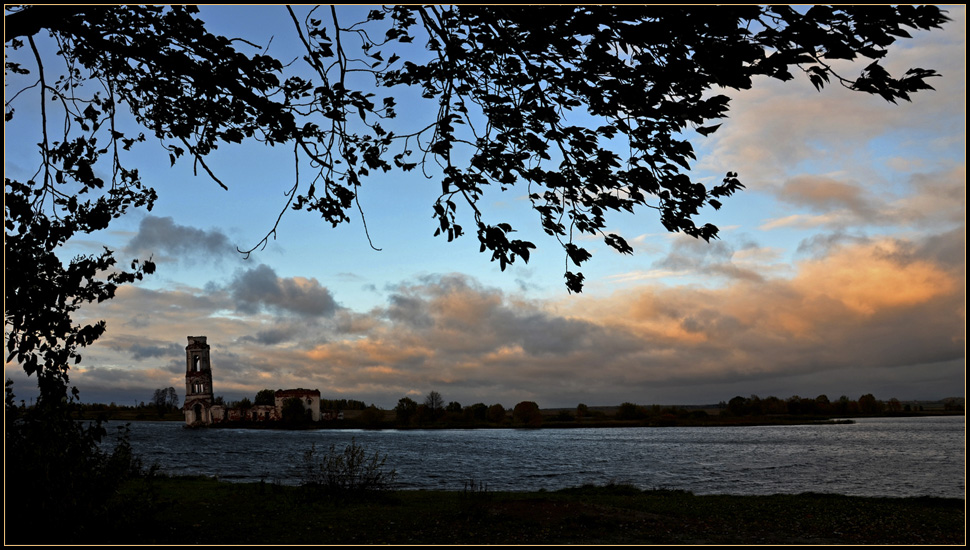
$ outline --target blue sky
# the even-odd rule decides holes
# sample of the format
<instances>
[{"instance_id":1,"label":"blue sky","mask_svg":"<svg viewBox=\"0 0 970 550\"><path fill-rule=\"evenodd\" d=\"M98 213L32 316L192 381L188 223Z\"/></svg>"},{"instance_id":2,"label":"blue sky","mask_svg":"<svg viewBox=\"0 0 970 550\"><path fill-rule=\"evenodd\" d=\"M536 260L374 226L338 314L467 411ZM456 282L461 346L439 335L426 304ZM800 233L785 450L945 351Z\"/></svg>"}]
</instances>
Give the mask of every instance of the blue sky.
<instances>
[{"instance_id":1,"label":"blue sky","mask_svg":"<svg viewBox=\"0 0 970 550\"><path fill-rule=\"evenodd\" d=\"M153 256L159 270L143 282L120 289L115 300L83 309L80 319L106 319L108 331L70 375L85 401L131 403L150 399L154 388L173 386L182 394L186 335L206 335L212 348L215 392L233 400L265 388L318 387L325 397L358 399L391 408L405 394L417 399L436 389L448 401L513 404L531 399L543 407L637 403L715 403L737 395L853 397L872 392L880 399L932 399L965 394L965 10L958 5L942 29L895 44L885 64L897 74L911 67L934 68L943 75L910 103L896 105L833 85L818 93L806 78L784 83L759 79L751 90L732 93L730 116L714 135L691 137L698 156L691 176L714 182L734 170L748 188L700 218L722 228L721 239L710 244L666 232L651 211L611 218L609 231L624 235L636 252L622 257L595 240L587 243L594 257L583 269L587 282L583 295L568 295L563 284L565 258L557 242L543 234L522 188L486 195L481 204L487 216L510 222L538 247L527 265L515 264L502 273L470 234L451 243L435 237L431 206L441 186L414 173L393 172L366 180L359 198L376 251L370 248L359 218L335 229L310 213L289 211L281 221L276 239L246 260L235 249L253 247L272 226L295 178L291 149L250 144L221 148L206 161L230 188L227 192L183 161L171 167L162 148L146 143L128 160L160 194L153 212L135 211L106 231L70 242L64 257L112 247L120 259ZM283 59L296 57L285 8L208 7L201 14L213 30L272 45L268 53ZM37 127L30 100L17 105L17 117L5 127L5 173L16 178L33 173ZM421 124L428 108L408 103L399 124ZM17 364L6 364L4 374L17 382L18 394L31 385Z\"/></svg>"}]
</instances>

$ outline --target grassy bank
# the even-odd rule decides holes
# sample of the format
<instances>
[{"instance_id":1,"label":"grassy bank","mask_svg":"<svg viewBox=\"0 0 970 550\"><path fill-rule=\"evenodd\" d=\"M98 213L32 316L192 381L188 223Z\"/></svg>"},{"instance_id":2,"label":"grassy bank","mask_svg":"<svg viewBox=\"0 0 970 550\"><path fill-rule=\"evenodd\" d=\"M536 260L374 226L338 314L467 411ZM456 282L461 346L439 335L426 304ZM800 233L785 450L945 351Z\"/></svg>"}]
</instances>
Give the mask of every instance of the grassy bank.
<instances>
[{"instance_id":1,"label":"grassy bank","mask_svg":"<svg viewBox=\"0 0 970 550\"><path fill-rule=\"evenodd\" d=\"M265 483L233 484L200 478L160 478L150 482L134 480L125 487L110 525L93 533L87 542L152 544L397 543L483 543L500 544L573 543L596 544L645 543L699 544L704 543L763 544L775 543L922 544L963 544L965 540L965 501L957 499L913 498L866 498L815 494L758 496L697 496L681 491L642 491L626 486L588 487L551 492L509 493L477 490L385 492L371 496L331 497L306 489ZM46 542L32 536L28 542Z\"/></svg>"}]
</instances>

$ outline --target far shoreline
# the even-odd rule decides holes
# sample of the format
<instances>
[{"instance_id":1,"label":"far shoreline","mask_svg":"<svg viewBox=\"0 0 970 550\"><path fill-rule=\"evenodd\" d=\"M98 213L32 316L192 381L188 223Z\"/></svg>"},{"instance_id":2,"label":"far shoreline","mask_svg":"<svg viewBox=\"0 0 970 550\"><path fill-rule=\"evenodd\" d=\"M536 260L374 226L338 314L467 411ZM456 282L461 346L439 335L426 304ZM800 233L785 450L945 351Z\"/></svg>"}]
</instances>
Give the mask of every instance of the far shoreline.
<instances>
[{"instance_id":1,"label":"far shoreline","mask_svg":"<svg viewBox=\"0 0 970 550\"><path fill-rule=\"evenodd\" d=\"M922 411L871 415L843 416L809 416L787 415L744 416L710 415L706 417L660 418L629 420L620 420L609 418L574 420L545 420L539 425L527 425L508 422L500 424L494 423L443 421L406 425L399 425L393 420L361 421L358 415L341 420L325 420L313 423L289 424L280 421L270 422L230 421L199 427L185 426L189 429L319 430L349 430L362 429L375 431L388 430L404 431L419 430L437 430L520 429L525 430L603 428L654 428L737 427L854 424L858 419L879 418L904 418L966 416L963 411ZM104 412L83 411L75 417L80 420L115 422L184 422L184 418L179 413L169 413L161 417L142 414L104 414ZM543 411L544 415L553 416L547 411ZM347 411L351 413L359 413L362 411Z\"/></svg>"}]
</instances>

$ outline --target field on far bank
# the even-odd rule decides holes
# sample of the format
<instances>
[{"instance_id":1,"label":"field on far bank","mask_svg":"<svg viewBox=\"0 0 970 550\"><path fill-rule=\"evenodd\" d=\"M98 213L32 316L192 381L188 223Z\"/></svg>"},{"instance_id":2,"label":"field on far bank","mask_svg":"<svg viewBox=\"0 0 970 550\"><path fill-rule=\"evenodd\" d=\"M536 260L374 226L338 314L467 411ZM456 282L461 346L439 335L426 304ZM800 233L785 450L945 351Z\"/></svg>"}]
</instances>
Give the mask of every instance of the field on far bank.
<instances>
[{"instance_id":1,"label":"field on far bank","mask_svg":"<svg viewBox=\"0 0 970 550\"><path fill-rule=\"evenodd\" d=\"M130 481L118 499L118 513L84 540L62 541L75 543L200 544L547 544L560 543L587 544L965 544L965 500L928 498L869 498L816 494L760 496L699 496L680 491L643 491L627 486L587 487L550 492L516 493L484 491L477 483L456 491L403 491L334 497L302 488L263 483L235 484L204 478L160 478ZM34 532L29 543L44 543L43 536ZM8 533L7 542L19 542Z\"/></svg>"}]
</instances>

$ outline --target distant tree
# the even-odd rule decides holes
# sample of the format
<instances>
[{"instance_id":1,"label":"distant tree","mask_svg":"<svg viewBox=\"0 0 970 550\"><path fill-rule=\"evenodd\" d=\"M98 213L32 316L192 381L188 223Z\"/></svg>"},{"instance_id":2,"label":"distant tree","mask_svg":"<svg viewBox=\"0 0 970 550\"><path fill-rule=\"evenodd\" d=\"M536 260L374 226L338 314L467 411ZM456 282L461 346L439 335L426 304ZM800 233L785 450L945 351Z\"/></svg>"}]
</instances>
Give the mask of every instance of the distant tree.
<instances>
[{"instance_id":1,"label":"distant tree","mask_svg":"<svg viewBox=\"0 0 970 550\"><path fill-rule=\"evenodd\" d=\"M493 404L488 408L486 417L489 422L496 423L503 423L506 418L506 411L504 407L500 404Z\"/></svg>"},{"instance_id":2,"label":"distant tree","mask_svg":"<svg viewBox=\"0 0 970 550\"><path fill-rule=\"evenodd\" d=\"M884 408L884 403L878 400L870 393L861 396L858 401L858 404L861 414L877 414L882 412Z\"/></svg>"},{"instance_id":3,"label":"distant tree","mask_svg":"<svg viewBox=\"0 0 970 550\"><path fill-rule=\"evenodd\" d=\"M534 401L524 401L517 404L513 410L513 423L532 428L540 427L542 423L542 415L538 406Z\"/></svg>"},{"instance_id":4,"label":"distant tree","mask_svg":"<svg viewBox=\"0 0 970 550\"><path fill-rule=\"evenodd\" d=\"M453 413L462 413L462 407L460 403L456 401L452 401L448 403L445 409L446 412Z\"/></svg>"},{"instance_id":5,"label":"distant tree","mask_svg":"<svg viewBox=\"0 0 970 550\"><path fill-rule=\"evenodd\" d=\"M275 391L270 389L264 389L257 392L253 404L257 406L264 405L271 406L275 406Z\"/></svg>"},{"instance_id":6,"label":"distant tree","mask_svg":"<svg viewBox=\"0 0 970 550\"><path fill-rule=\"evenodd\" d=\"M237 408L243 410L247 410L253 407L253 403L247 396L241 399L230 404L232 408Z\"/></svg>"},{"instance_id":7,"label":"distant tree","mask_svg":"<svg viewBox=\"0 0 970 550\"><path fill-rule=\"evenodd\" d=\"M901 402L897 398L893 397L886 403L886 407L889 412L896 413L901 412L903 408Z\"/></svg>"},{"instance_id":8,"label":"distant tree","mask_svg":"<svg viewBox=\"0 0 970 550\"><path fill-rule=\"evenodd\" d=\"M766 414L785 414L787 411L787 403L776 396L768 396L763 401L763 407Z\"/></svg>"},{"instance_id":9,"label":"distant tree","mask_svg":"<svg viewBox=\"0 0 970 550\"><path fill-rule=\"evenodd\" d=\"M467 420L475 422L483 422L487 420L488 406L483 403L476 403L465 408L464 412Z\"/></svg>"},{"instance_id":10,"label":"distant tree","mask_svg":"<svg viewBox=\"0 0 970 550\"><path fill-rule=\"evenodd\" d=\"M422 424L434 421L434 418L429 409L426 405L422 403L417 405L415 415L415 419L418 424Z\"/></svg>"},{"instance_id":11,"label":"distant tree","mask_svg":"<svg viewBox=\"0 0 970 550\"><path fill-rule=\"evenodd\" d=\"M944 406L944 411L964 411L964 400L960 398L948 397L943 400Z\"/></svg>"},{"instance_id":12,"label":"distant tree","mask_svg":"<svg viewBox=\"0 0 970 550\"><path fill-rule=\"evenodd\" d=\"M826 414L832 411L832 405L829 399L826 394L821 394L815 398L815 404L816 412L822 414Z\"/></svg>"},{"instance_id":13,"label":"distant tree","mask_svg":"<svg viewBox=\"0 0 970 550\"><path fill-rule=\"evenodd\" d=\"M376 429L382 426L384 418L384 411L380 409L375 405L372 404L362 411L358 418L359 422L366 428L372 429Z\"/></svg>"},{"instance_id":14,"label":"distant tree","mask_svg":"<svg viewBox=\"0 0 970 550\"><path fill-rule=\"evenodd\" d=\"M159 417L162 417L168 409L167 402L167 392L163 389L159 388L159 389L154 390L153 396L151 402L156 409Z\"/></svg>"},{"instance_id":15,"label":"distant tree","mask_svg":"<svg viewBox=\"0 0 970 550\"><path fill-rule=\"evenodd\" d=\"M434 419L438 418L444 409L444 400L439 392L432 390L425 398L424 404L428 410L428 414Z\"/></svg>"},{"instance_id":16,"label":"distant tree","mask_svg":"<svg viewBox=\"0 0 970 550\"><path fill-rule=\"evenodd\" d=\"M831 404L831 407L834 412L841 415L847 414L849 410L849 405L850 399L845 395L841 395L838 400Z\"/></svg>"},{"instance_id":17,"label":"distant tree","mask_svg":"<svg viewBox=\"0 0 970 550\"><path fill-rule=\"evenodd\" d=\"M398 424L408 425L417 413L418 404L412 399L405 396L399 400L395 409L395 414Z\"/></svg>"},{"instance_id":18,"label":"distant tree","mask_svg":"<svg viewBox=\"0 0 970 550\"><path fill-rule=\"evenodd\" d=\"M747 400L741 396L734 396L727 404L727 410L731 415L736 416L742 416L746 414L746 404Z\"/></svg>"},{"instance_id":19,"label":"distant tree","mask_svg":"<svg viewBox=\"0 0 970 550\"><path fill-rule=\"evenodd\" d=\"M165 413L178 408L178 404L179 400L178 395L174 387L160 388L155 390L150 404L156 409L159 417L163 417Z\"/></svg>"},{"instance_id":20,"label":"distant tree","mask_svg":"<svg viewBox=\"0 0 970 550\"><path fill-rule=\"evenodd\" d=\"M587 405L583 403L579 403L577 406L575 415L577 419L581 419L589 415L589 409Z\"/></svg>"},{"instance_id":21,"label":"distant tree","mask_svg":"<svg viewBox=\"0 0 970 550\"><path fill-rule=\"evenodd\" d=\"M746 400L745 405L746 413L750 415L761 415L765 413L765 403L758 395L753 394Z\"/></svg>"},{"instance_id":22,"label":"distant tree","mask_svg":"<svg viewBox=\"0 0 970 550\"><path fill-rule=\"evenodd\" d=\"M283 400L281 411L281 416L283 423L292 426L296 426L304 424L309 421L309 412L305 407L302 399L298 397L291 397Z\"/></svg>"},{"instance_id":23,"label":"distant tree","mask_svg":"<svg viewBox=\"0 0 970 550\"><path fill-rule=\"evenodd\" d=\"M807 398L803 398L797 395L792 395L787 401L787 405L788 413L792 415L812 414L814 412L815 404L814 400Z\"/></svg>"},{"instance_id":24,"label":"distant tree","mask_svg":"<svg viewBox=\"0 0 970 550\"><path fill-rule=\"evenodd\" d=\"M629 420L642 419L647 416L646 408L630 402L624 402L619 407L616 414L616 418L619 420Z\"/></svg>"}]
</instances>

